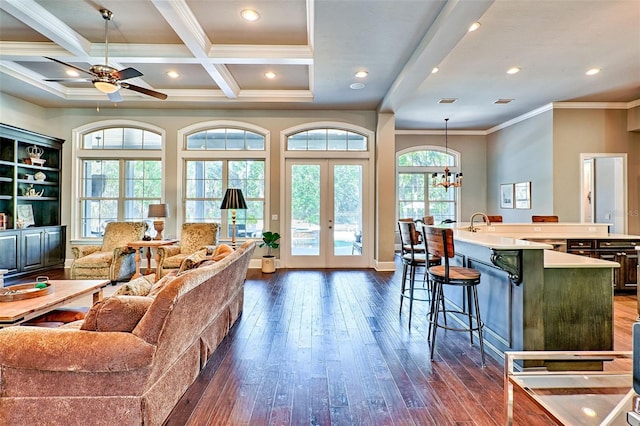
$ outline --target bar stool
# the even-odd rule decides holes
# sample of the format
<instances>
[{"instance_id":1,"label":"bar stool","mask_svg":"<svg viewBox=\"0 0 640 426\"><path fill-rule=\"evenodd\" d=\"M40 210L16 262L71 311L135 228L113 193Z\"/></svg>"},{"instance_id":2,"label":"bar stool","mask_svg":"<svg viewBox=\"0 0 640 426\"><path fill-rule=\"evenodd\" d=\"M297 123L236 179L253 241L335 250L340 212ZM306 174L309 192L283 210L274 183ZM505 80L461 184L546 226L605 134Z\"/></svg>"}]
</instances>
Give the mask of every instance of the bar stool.
<instances>
[{"instance_id":1,"label":"bar stool","mask_svg":"<svg viewBox=\"0 0 640 426\"><path fill-rule=\"evenodd\" d=\"M403 264L403 270L399 314L402 315L403 302L405 298L409 299L409 314L408 327L411 328L412 309L414 300L423 301L429 301L428 295L432 292L426 277L426 270L425 266L434 266L441 263L441 259L434 256L427 256L424 245L420 245L414 223L407 221L398 221L399 230L401 242L401 257ZM415 282L416 270L422 267L425 275L424 283L428 286L421 288L415 288ZM415 296L415 290L423 290L426 295L422 298ZM409 278L409 288L406 287L407 275Z\"/></svg>"},{"instance_id":2,"label":"bar stool","mask_svg":"<svg viewBox=\"0 0 640 426\"><path fill-rule=\"evenodd\" d=\"M470 341L473 346L473 331L477 331L479 339L482 361L482 366L486 367L485 360L484 345L482 332L484 325L481 319L477 291L477 286L480 282L480 272L474 269L466 267L450 266L449 259L454 257L455 253L453 235L453 230L449 229L423 226L423 234L426 240L427 253L444 259L444 264L428 268L428 275L432 285L431 308L428 335L431 347L431 360L433 360L435 347L437 329L442 328L454 331L468 331L470 335ZM444 285L462 286L466 296L466 311L452 310L447 310L444 305ZM447 313L465 314L468 318L468 328L453 328L439 322L441 312L446 320ZM441 309L440 303L433 302L443 300Z\"/></svg>"}]
</instances>

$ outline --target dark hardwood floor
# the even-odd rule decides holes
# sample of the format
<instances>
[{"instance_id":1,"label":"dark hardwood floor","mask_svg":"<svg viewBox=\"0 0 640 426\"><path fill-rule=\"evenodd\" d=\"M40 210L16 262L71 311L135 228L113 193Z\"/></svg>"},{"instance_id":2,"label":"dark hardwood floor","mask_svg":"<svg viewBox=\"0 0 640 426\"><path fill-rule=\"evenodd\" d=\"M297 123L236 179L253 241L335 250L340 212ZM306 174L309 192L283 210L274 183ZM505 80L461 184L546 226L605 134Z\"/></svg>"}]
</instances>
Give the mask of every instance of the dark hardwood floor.
<instances>
[{"instance_id":1,"label":"dark hardwood floor","mask_svg":"<svg viewBox=\"0 0 640 426\"><path fill-rule=\"evenodd\" d=\"M213 355L197 380L180 401L166 422L170 425L503 425L503 364L487 356L487 368L481 368L478 345L470 346L467 333L439 332L435 362L430 362L426 334L426 304L416 302L411 332L407 328L406 314L398 315L401 268L395 273L376 272L372 270L280 270L273 274L262 274L260 270L250 269L246 280L244 312L239 321ZM631 350L631 327L637 316L635 295L616 295L615 300L615 350ZM515 394L515 425L540 425L555 424L522 395ZM59 270L48 276L62 278L67 273Z\"/></svg>"}]
</instances>

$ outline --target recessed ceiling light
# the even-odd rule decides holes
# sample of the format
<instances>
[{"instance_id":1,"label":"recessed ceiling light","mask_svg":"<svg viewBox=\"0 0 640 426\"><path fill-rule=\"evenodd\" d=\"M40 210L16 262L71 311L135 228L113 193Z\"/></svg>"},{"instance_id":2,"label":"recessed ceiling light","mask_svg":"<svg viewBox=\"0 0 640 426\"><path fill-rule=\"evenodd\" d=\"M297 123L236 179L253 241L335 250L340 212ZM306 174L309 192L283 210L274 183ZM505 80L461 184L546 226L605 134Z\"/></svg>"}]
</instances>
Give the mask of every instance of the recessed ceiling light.
<instances>
[{"instance_id":1,"label":"recessed ceiling light","mask_svg":"<svg viewBox=\"0 0 640 426\"><path fill-rule=\"evenodd\" d=\"M363 70L355 73L355 77L360 78L364 78L368 76L368 72Z\"/></svg>"},{"instance_id":2,"label":"recessed ceiling light","mask_svg":"<svg viewBox=\"0 0 640 426\"><path fill-rule=\"evenodd\" d=\"M600 73L601 69L599 68L592 68L592 69L587 70L585 74L590 76L595 75L599 73Z\"/></svg>"},{"instance_id":3,"label":"recessed ceiling light","mask_svg":"<svg viewBox=\"0 0 640 426\"><path fill-rule=\"evenodd\" d=\"M359 90L364 88L366 86L362 83L352 83L350 86L351 89L355 90Z\"/></svg>"},{"instance_id":4,"label":"recessed ceiling light","mask_svg":"<svg viewBox=\"0 0 640 426\"><path fill-rule=\"evenodd\" d=\"M438 71L439 73L439 67L434 67L431 72L433 74L437 73Z\"/></svg>"},{"instance_id":5,"label":"recessed ceiling light","mask_svg":"<svg viewBox=\"0 0 640 426\"><path fill-rule=\"evenodd\" d=\"M498 99L493 103L496 104L507 104L513 101L515 99L511 99L501 98L502 99Z\"/></svg>"},{"instance_id":6,"label":"recessed ceiling light","mask_svg":"<svg viewBox=\"0 0 640 426\"><path fill-rule=\"evenodd\" d=\"M468 28L468 32L472 32L477 30L481 25L480 23L476 21L477 22L472 23L470 27Z\"/></svg>"},{"instance_id":7,"label":"recessed ceiling light","mask_svg":"<svg viewBox=\"0 0 640 426\"><path fill-rule=\"evenodd\" d=\"M518 67L513 67L507 70L507 74L516 74L522 70Z\"/></svg>"},{"instance_id":8,"label":"recessed ceiling light","mask_svg":"<svg viewBox=\"0 0 640 426\"><path fill-rule=\"evenodd\" d=\"M252 9L245 9L241 11L241 16L246 20L251 22L256 21L258 20L260 16L257 11L256 11Z\"/></svg>"},{"instance_id":9,"label":"recessed ceiling light","mask_svg":"<svg viewBox=\"0 0 640 426\"><path fill-rule=\"evenodd\" d=\"M457 98L443 98L439 100L438 103L443 104L451 104L456 102L457 100Z\"/></svg>"},{"instance_id":10,"label":"recessed ceiling light","mask_svg":"<svg viewBox=\"0 0 640 426\"><path fill-rule=\"evenodd\" d=\"M172 69L165 74L171 78L175 79L181 76L180 75L180 74Z\"/></svg>"},{"instance_id":11,"label":"recessed ceiling light","mask_svg":"<svg viewBox=\"0 0 640 426\"><path fill-rule=\"evenodd\" d=\"M70 70L66 70L66 74L71 77L79 77L79 73L77 71L69 69Z\"/></svg>"},{"instance_id":12,"label":"recessed ceiling light","mask_svg":"<svg viewBox=\"0 0 640 426\"><path fill-rule=\"evenodd\" d=\"M270 71L266 72L265 72L264 76L269 79L273 79L277 76L276 75L274 72Z\"/></svg>"}]
</instances>

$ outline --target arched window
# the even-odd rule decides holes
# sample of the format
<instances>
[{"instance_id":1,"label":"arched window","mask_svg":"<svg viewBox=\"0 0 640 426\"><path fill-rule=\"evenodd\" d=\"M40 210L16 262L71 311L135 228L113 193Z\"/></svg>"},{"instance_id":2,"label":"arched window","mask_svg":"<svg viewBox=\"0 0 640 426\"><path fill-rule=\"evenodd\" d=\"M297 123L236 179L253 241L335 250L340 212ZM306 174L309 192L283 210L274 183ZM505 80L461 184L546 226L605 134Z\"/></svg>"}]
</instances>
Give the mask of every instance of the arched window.
<instances>
[{"instance_id":1,"label":"arched window","mask_svg":"<svg viewBox=\"0 0 640 426\"><path fill-rule=\"evenodd\" d=\"M439 147L415 147L397 154L397 218L409 218L420 219L425 216L434 216L434 222L438 224L447 219L456 220L458 207L458 190L454 188L445 189L443 186L433 186L433 173L442 173L445 166L449 167L451 172L459 171L459 154L450 150L446 152Z\"/></svg>"},{"instance_id":2,"label":"arched window","mask_svg":"<svg viewBox=\"0 0 640 426\"><path fill-rule=\"evenodd\" d=\"M248 209L236 211L236 234L239 238L248 237L261 237L265 224L265 198L267 169L266 155L267 138L263 129L251 129L241 123L212 123L209 127L202 129L202 125L195 131L184 130L184 145L181 155L183 162L183 207L182 216L184 222L213 222L221 224L220 238L231 238L231 211L224 212L219 208L227 188L241 188Z\"/></svg>"},{"instance_id":3,"label":"arched window","mask_svg":"<svg viewBox=\"0 0 640 426\"><path fill-rule=\"evenodd\" d=\"M78 189L80 204L76 213L79 225L78 234L79 238L89 238L102 236L106 223L113 221L147 221L153 230L152 222L147 218L148 204L161 203L163 186L162 163L163 138L159 132L132 126L94 128L80 134L80 139L76 149L77 166L75 172L79 179Z\"/></svg>"}]
</instances>

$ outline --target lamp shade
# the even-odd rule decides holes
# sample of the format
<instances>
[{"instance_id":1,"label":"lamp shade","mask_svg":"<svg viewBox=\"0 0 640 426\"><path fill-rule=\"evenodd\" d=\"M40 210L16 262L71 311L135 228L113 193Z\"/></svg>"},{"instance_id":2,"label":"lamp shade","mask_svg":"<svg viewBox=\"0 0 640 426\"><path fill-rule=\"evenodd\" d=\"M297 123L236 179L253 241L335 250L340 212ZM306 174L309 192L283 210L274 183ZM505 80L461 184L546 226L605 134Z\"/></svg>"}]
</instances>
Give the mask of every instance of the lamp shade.
<instances>
[{"instance_id":1,"label":"lamp shade","mask_svg":"<svg viewBox=\"0 0 640 426\"><path fill-rule=\"evenodd\" d=\"M169 213L168 204L149 204L148 209L148 217L154 218L160 218L169 217Z\"/></svg>"},{"instance_id":2,"label":"lamp shade","mask_svg":"<svg viewBox=\"0 0 640 426\"><path fill-rule=\"evenodd\" d=\"M241 189L235 188L228 188L221 204L220 209L248 209L244 199Z\"/></svg>"}]
</instances>

